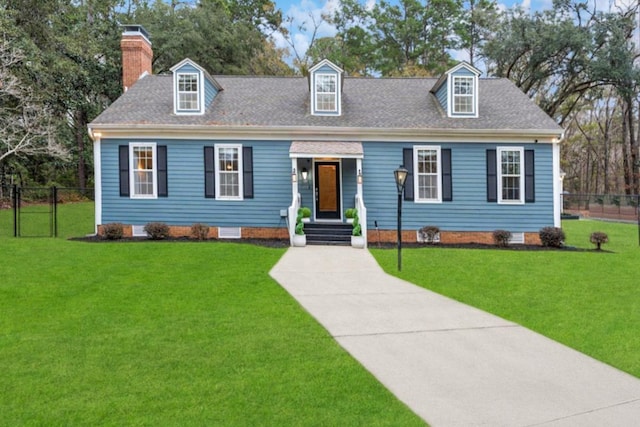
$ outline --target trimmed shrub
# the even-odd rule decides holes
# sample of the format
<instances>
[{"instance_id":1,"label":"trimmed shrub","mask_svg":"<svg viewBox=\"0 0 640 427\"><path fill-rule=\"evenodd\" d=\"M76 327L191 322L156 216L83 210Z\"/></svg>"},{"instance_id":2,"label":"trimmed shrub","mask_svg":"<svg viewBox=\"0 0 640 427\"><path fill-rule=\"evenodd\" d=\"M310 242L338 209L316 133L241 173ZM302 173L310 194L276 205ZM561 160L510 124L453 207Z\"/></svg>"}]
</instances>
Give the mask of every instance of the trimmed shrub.
<instances>
[{"instance_id":1,"label":"trimmed shrub","mask_svg":"<svg viewBox=\"0 0 640 427\"><path fill-rule=\"evenodd\" d=\"M124 227L122 223L110 223L102 225L102 237L107 240L117 240L122 239L124 234L123 229Z\"/></svg>"},{"instance_id":2,"label":"trimmed shrub","mask_svg":"<svg viewBox=\"0 0 640 427\"><path fill-rule=\"evenodd\" d=\"M423 226L419 231L420 236L423 242L426 243L434 243L436 238L438 235L440 231L439 227L435 226Z\"/></svg>"},{"instance_id":3,"label":"trimmed shrub","mask_svg":"<svg viewBox=\"0 0 640 427\"><path fill-rule=\"evenodd\" d=\"M310 218L311 216L311 209L307 207L301 207L300 209L303 218Z\"/></svg>"},{"instance_id":4,"label":"trimmed shrub","mask_svg":"<svg viewBox=\"0 0 640 427\"><path fill-rule=\"evenodd\" d=\"M350 219L355 217L354 216L357 214L357 210L354 208L349 208L345 210L345 217Z\"/></svg>"},{"instance_id":5,"label":"trimmed shrub","mask_svg":"<svg viewBox=\"0 0 640 427\"><path fill-rule=\"evenodd\" d=\"M561 228L555 227L543 227L539 232L539 236L543 246L548 247L555 247L559 248L563 246L565 238L564 232Z\"/></svg>"},{"instance_id":6,"label":"trimmed shrub","mask_svg":"<svg viewBox=\"0 0 640 427\"><path fill-rule=\"evenodd\" d=\"M207 239L208 237L210 227L206 225L200 223L196 223L191 226L191 235L194 239L202 241Z\"/></svg>"},{"instance_id":7,"label":"trimmed shrub","mask_svg":"<svg viewBox=\"0 0 640 427\"><path fill-rule=\"evenodd\" d=\"M151 222L144 225L144 230L148 235L151 240L161 240L169 237L170 235L169 231L169 227L166 223L158 222Z\"/></svg>"},{"instance_id":8,"label":"trimmed shrub","mask_svg":"<svg viewBox=\"0 0 640 427\"><path fill-rule=\"evenodd\" d=\"M507 247L509 246L509 242L512 237L512 233L510 231L506 230L499 229L494 231L493 232L493 237L494 243L496 246L503 247Z\"/></svg>"},{"instance_id":9,"label":"trimmed shrub","mask_svg":"<svg viewBox=\"0 0 640 427\"><path fill-rule=\"evenodd\" d=\"M593 232L590 236L590 242L593 244L597 245L597 250L601 250L601 245L607 243L608 243L608 236L605 232Z\"/></svg>"}]
</instances>

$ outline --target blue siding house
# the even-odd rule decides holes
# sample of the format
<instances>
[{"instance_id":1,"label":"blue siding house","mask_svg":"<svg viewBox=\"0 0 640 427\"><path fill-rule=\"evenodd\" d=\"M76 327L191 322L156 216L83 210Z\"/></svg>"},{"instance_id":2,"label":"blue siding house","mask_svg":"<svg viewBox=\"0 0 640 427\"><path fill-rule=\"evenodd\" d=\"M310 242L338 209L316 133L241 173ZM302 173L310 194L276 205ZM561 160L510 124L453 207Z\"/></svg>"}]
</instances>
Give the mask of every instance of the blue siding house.
<instances>
[{"instance_id":1,"label":"blue siding house","mask_svg":"<svg viewBox=\"0 0 640 427\"><path fill-rule=\"evenodd\" d=\"M396 241L397 192L393 172L401 164L408 170L403 207L403 241L415 241L422 226L439 226L441 242L491 242L494 229L510 230L516 242L536 243L540 227L560 225L559 144L564 131L507 79L481 78L478 70L463 61L438 78L349 78L338 66L325 59L310 69L307 77L212 76L190 58L177 63L166 76L149 74L151 44L142 27L126 27L127 51L122 53L126 92L88 126L94 145L97 233L105 223L122 222L133 235L143 234L144 225L155 220L169 224L176 235L188 235L191 224L202 223L211 226L213 238L293 238L297 211L302 205L311 208L311 223L343 224L347 208L357 208L365 242ZM136 56L136 42L141 55Z\"/></svg>"}]
</instances>

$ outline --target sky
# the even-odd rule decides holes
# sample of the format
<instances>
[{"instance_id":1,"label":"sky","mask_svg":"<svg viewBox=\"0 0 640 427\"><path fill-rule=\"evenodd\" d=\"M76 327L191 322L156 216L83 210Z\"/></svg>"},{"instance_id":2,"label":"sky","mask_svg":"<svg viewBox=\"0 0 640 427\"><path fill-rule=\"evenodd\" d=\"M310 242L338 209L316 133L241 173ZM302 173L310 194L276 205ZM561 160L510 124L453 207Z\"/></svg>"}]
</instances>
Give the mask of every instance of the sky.
<instances>
[{"instance_id":1,"label":"sky","mask_svg":"<svg viewBox=\"0 0 640 427\"><path fill-rule=\"evenodd\" d=\"M321 15L329 13L339 7L339 0L274 0L277 7L283 11L283 16L293 19L289 28L291 35L291 41L300 55L303 56L311 41L311 32L314 26L310 16L313 16L316 22L322 22ZM498 7L505 9L520 5L525 10L537 11L551 8L552 0L497 0ZM638 0L590 0L596 4L599 9L606 10L613 6L624 6L630 2L634 3ZM317 37L331 36L335 35L335 29L324 21L318 28ZM290 45L280 34L275 34L274 39L277 47L288 48L292 55L293 60L293 50ZM467 54L461 51L452 53L455 59L464 60ZM298 26L306 24L306 31L299 31ZM366 0L373 5L376 0Z\"/></svg>"}]
</instances>

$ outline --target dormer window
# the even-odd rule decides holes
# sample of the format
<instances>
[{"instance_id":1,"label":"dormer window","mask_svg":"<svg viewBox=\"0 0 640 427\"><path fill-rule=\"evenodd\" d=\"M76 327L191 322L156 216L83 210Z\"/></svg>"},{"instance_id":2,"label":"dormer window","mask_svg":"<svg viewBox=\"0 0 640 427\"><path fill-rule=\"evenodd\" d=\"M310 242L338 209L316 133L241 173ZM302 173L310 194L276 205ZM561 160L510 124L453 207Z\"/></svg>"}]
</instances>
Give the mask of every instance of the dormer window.
<instances>
[{"instance_id":1,"label":"dormer window","mask_svg":"<svg viewBox=\"0 0 640 427\"><path fill-rule=\"evenodd\" d=\"M321 112L337 112L337 83L336 85L337 75L333 74L317 74L315 77L316 97L315 95L316 111Z\"/></svg>"},{"instance_id":2,"label":"dormer window","mask_svg":"<svg viewBox=\"0 0 640 427\"><path fill-rule=\"evenodd\" d=\"M310 114L318 116L341 116L342 73L344 71L330 61L325 59L309 69L310 107Z\"/></svg>"},{"instance_id":3,"label":"dormer window","mask_svg":"<svg viewBox=\"0 0 640 427\"><path fill-rule=\"evenodd\" d=\"M470 76L453 76L453 114L474 114L474 77Z\"/></svg>"},{"instance_id":4,"label":"dormer window","mask_svg":"<svg viewBox=\"0 0 640 427\"><path fill-rule=\"evenodd\" d=\"M478 87L480 71L466 62L462 62L444 73L438 80L430 90L446 113L447 117L456 118L478 118L479 93Z\"/></svg>"},{"instance_id":5,"label":"dormer window","mask_svg":"<svg viewBox=\"0 0 640 427\"><path fill-rule=\"evenodd\" d=\"M178 73L178 88L177 92L178 100L178 110L183 111L198 111L200 103L199 100L199 75L195 73Z\"/></svg>"},{"instance_id":6,"label":"dormer window","mask_svg":"<svg viewBox=\"0 0 640 427\"><path fill-rule=\"evenodd\" d=\"M211 77L207 71L194 62L187 58L169 69L173 72L173 104L174 114L179 115L204 115L206 110L216 96L223 89L216 80Z\"/></svg>"}]
</instances>

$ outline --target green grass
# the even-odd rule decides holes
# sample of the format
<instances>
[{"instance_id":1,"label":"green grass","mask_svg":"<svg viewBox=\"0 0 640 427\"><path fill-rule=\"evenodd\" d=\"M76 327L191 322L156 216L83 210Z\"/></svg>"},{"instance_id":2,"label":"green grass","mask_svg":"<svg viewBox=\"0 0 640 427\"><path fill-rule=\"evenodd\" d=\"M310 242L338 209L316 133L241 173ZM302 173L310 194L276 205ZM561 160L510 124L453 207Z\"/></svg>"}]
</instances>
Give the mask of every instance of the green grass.
<instances>
[{"instance_id":1,"label":"green grass","mask_svg":"<svg viewBox=\"0 0 640 427\"><path fill-rule=\"evenodd\" d=\"M393 250L372 250L373 254L386 271L424 287L518 323L640 378L640 332L640 253L637 225L589 221L567 221L562 224L567 236L567 244L583 248L594 248L589 242L589 236L594 230L608 233L610 242L602 247L608 252L488 250L433 248L403 249L402 273L397 273L397 252Z\"/></svg>"},{"instance_id":2,"label":"green grass","mask_svg":"<svg viewBox=\"0 0 640 427\"><path fill-rule=\"evenodd\" d=\"M93 222L94 214L94 204L85 202L83 203L59 203L57 207L57 220L58 236L63 238L83 236L94 232L94 226ZM50 235L50 221L51 216L49 213L51 209L48 204L26 205L21 209L20 222L20 235L24 237L41 237ZM12 237L14 234L14 225L13 210L0 210L0 238L5 237Z\"/></svg>"},{"instance_id":3,"label":"green grass","mask_svg":"<svg viewBox=\"0 0 640 427\"><path fill-rule=\"evenodd\" d=\"M2 235L0 245L0 425L114 425L221 425L230 426L367 425L425 425L359 365L267 274L285 250L230 243L192 242L90 243L44 238L17 239ZM83 222L79 220L80 235L85 233Z\"/></svg>"}]
</instances>

